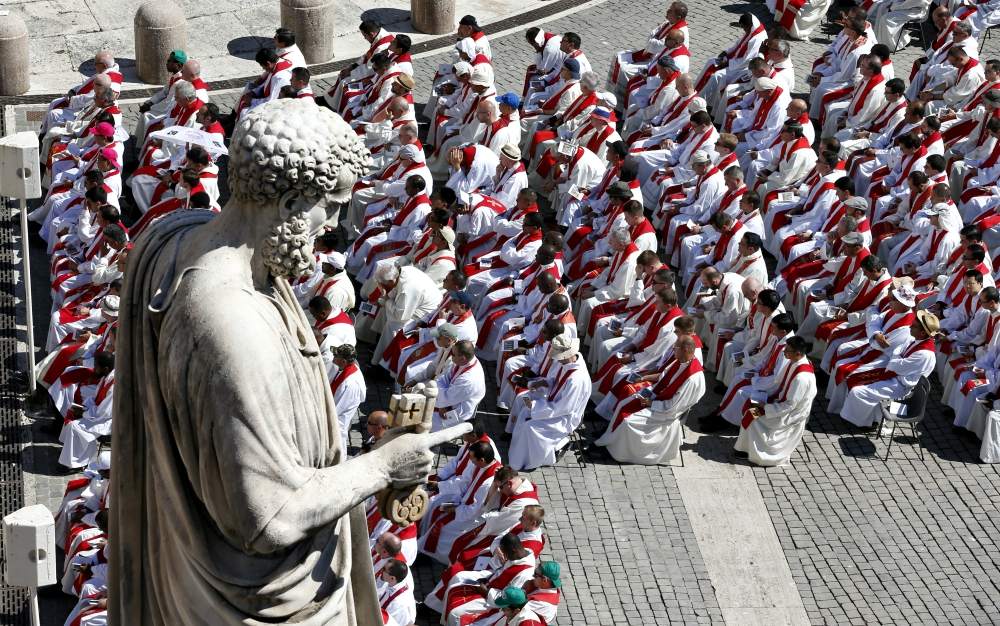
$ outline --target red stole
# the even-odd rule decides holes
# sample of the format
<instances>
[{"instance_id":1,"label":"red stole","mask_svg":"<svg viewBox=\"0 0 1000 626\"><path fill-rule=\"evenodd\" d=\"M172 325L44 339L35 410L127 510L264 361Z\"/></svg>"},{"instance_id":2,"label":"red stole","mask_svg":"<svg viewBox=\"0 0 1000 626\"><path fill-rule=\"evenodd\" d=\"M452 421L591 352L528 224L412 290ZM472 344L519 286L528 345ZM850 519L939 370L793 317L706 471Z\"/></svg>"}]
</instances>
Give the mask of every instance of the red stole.
<instances>
[{"instance_id":1,"label":"red stole","mask_svg":"<svg viewBox=\"0 0 1000 626\"><path fill-rule=\"evenodd\" d=\"M575 99L561 116L562 121L572 120L589 107L596 105L597 99L597 94L592 92L590 95L585 96L581 94L580 96Z\"/></svg>"},{"instance_id":2,"label":"red stole","mask_svg":"<svg viewBox=\"0 0 1000 626\"><path fill-rule=\"evenodd\" d=\"M341 385L354 373L360 370L359 369L356 363L352 363L350 366L339 372L330 385L331 387L331 391L335 394Z\"/></svg>"},{"instance_id":3,"label":"red stole","mask_svg":"<svg viewBox=\"0 0 1000 626\"><path fill-rule=\"evenodd\" d=\"M401 226L408 217L417 207L423 204L428 204L431 202L424 193L420 193L419 195L409 198L400 212L392 219L392 225L397 227Z\"/></svg>"},{"instance_id":4,"label":"red stole","mask_svg":"<svg viewBox=\"0 0 1000 626\"><path fill-rule=\"evenodd\" d=\"M492 123L491 127L487 130L482 139L479 143L484 146L489 147L489 145L496 133L505 128L509 125L511 121L509 115L503 114L496 121Z\"/></svg>"},{"instance_id":5,"label":"red stole","mask_svg":"<svg viewBox=\"0 0 1000 626\"><path fill-rule=\"evenodd\" d=\"M876 75L864 82L864 87L860 91L856 89L854 98L850 107L852 116L859 114L867 100L873 88L886 81L884 75L880 73Z\"/></svg>"},{"instance_id":6,"label":"red stole","mask_svg":"<svg viewBox=\"0 0 1000 626\"><path fill-rule=\"evenodd\" d=\"M734 236L745 225L738 220L733 223L728 231L720 236L713 250L712 261L715 263L722 261L728 249L729 244Z\"/></svg>"},{"instance_id":7,"label":"red stole","mask_svg":"<svg viewBox=\"0 0 1000 626\"><path fill-rule=\"evenodd\" d=\"M883 131L896 112L906 107L906 103L903 98L895 103L887 102L873 121L869 126L869 131L875 133L879 133Z\"/></svg>"},{"instance_id":8,"label":"red stole","mask_svg":"<svg viewBox=\"0 0 1000 626\"><path fill-rule=\"evenodd\" d=\"M768 98L760 101L758 107L755 117L749 131L756 131L761 129L768 116L770 110L775 104L783 91L782 87L778 85L772 92Z\"/></svg>"}]
</instances>

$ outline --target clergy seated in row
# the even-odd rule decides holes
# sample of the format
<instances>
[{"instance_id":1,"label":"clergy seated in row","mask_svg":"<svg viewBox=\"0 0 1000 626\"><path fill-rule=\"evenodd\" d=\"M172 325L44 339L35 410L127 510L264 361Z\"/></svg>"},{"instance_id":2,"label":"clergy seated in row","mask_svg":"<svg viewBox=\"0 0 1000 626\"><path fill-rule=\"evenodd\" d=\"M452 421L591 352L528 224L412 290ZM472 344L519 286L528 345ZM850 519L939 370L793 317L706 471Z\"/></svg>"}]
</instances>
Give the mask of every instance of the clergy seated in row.
<instances>
[{"instance_id":1,"label":"clergy seated in row","mask_svg":"<svg viewBox=\"0 0 1000 626\"><path fill-rule=\"evenodd\" d=\"M472 612L453 618L448 624L460 624L464 626L480 626L509 625L542 626L555 623L560 599L562 586L560 565L554 561L541 561L538 557L538 551L530 544L538 542L525 541L522 532L517 534L524 547L535 553L536 561L532 577L518 587L508 586L503 593L492 599L488 593L487 609L479 612ZM494 571L501 568L504 561L503 553L499 546L499 538L487 570ZM505 584L504 578L512 579L516 576L520 579L522 570L518 567L507 569L505 575L489 585L492 589L498 584ZM508 602L513 597L517 598L516 607L512 607Z\"/></svg>"},{"instance_id":2,"label":"clergy seated in row","mask_svg":"<svg viewBox=\"0 0 1000 626\"><path fill-rule=\"evenodd\" d=\"M913 310L916 305L916 294L907 278L896 278L893 283L901 286L887 290L888 294L876 311L868 311L867 320L859 339L846 341L834 349L828 350L824 366L830 375L826 392L830 411L840 411L843 406L849 386L846 378L855 372L884 365L898 358L910 336L909 328L914 318Z\"/></svg>"},{"instance_id":3,"label":"clergy seated in row","mask_svg":"<svg viewBox=\"0 0 1000 626\"><path fill-rule=\"evenodd\" d=\"M435 605L441 608L441 623L450 626L458 626L471 623L473 616L499 607L497 601L502 596L505 588L514 587L523 594L521 587L534 578L537 560L535 554L525 546L517 535L512 532L503 536L499 543L499 548L503 557L501 566L495 570L489 569L459 572L452 577L444 594L444 601Z\"/></svg>"},{"instance_id":4,"label":"clergy seated in row","mask_svg":"<svg viewBox=\"0 0 1000 626\"><path fill-rule=\"evenodd\" d=\"M797 327L791 315L786 312L773 317L769 325L770 336L766 345L753 358L745 357L736 369L733 381L724 391L722 400L715 413L699 418L699 424L704 432L713 432L740 425L745 412L749 407L751 394L771 388L775 383L774 377L783 371L785 341L793 336Z\"/></svg>"},{"instance_id":5,"label":"clergy seated in row","mask_svg":"<svg viewBox=\"0 0 1000 626\"><path fill-rule=\"evenodd\" d=\"M468 422L472 428L470 432L462 435L462 445L455 456L450 459L437 473L429 476L427 482L428 490L436 490L440 482L451 480L473 470L470 461L471 446L480 441L485 442L493 448L496 461L501 460L501 456L495 444L486 432L484 422L479 418L472 418Z\"/></svg>"},{"instance_id":6,"label":"clergy seated in row","mask_svg":"<svg viewBox=\"0 0 1000 626\"><path fill-rule=\"evenodd\" d=\"M120 69L112 53L106 50L97 52L93 59L94 73L84 81L70 89L65 96L50 101L47 111L40 128L40 135L44 136L49 129L54 126L59 126L73 119L75 115L92 104L95 98L94 90L97 85L103 85L111 88L116 92L120 92L122 80Z\"/></svg>"},{"instance_id":7,"label":"clergy seated in row","mask_svg":"<svg viewBox=\"0 0 1000 626\"><path fill-rule=\"evenodd\" d=\"M85 469L81 477L70 480L65 489L61 504L55 515L55 542L68 555L67 547L71 538L80 532L79 526L94 528L97 526L94 519L97 512L106 507L111 475L111 451L106 451L99 454Z\"/></svg>"},{"instance_id":8,"label":"clergy seated in row","mask_svg":"<svg viewBox=\"0 0 1000 626\"><path fill-rule=\"evenodd\" d=\"M609 455L620 462L654 465L668 462L678 457L683 440L682 423L689 409L704 397L705 381L702 365L696 357L697 345L694 337L684 337L677 341L664 361L659 364L658 369L644 375L637 373L626 381L627 392L617 401L612 422L603 435L588 450L600 456Z\"/></svg>"},{"instance_id":9,"label":"clergy seated in row","mask_svg":"<svg viewBox=\"0 0 1000 626\"><path fill-rule=\"evenodd\" d=\"M475 415L479 403L486 395L485 372L475 353L475 344L467 340L456 341L451 348L451 367L435 378L439 391L433 417L433 431L440 430L468 420Z\"/></svg>"},{"instance_id":10,"label":"clergy seated in row","mask_svg":"<svg viewBox=\"0 0 1000 626\"><path fill-rule=\"evenodd\" d=\"M114 353L102 352L95 356L94 361L93 374L99 381L94 395L83 398L81 403L70 405L68 412L64 417L59 439L63 446L59 459L59 467L56 471L64 475L88 464L98 453L98 437L112 434L112 412L114 392Z\"/></svg>"},{"instance_id":11,"label":"clergy seated in row","mask_svg":"<svg viewBox=\"0 0 1000 626\"><path fill-rule=\"evenodd\" d=\"M398 560L391 560L383 567L377 582L379 592L378 600L382 613L384 626L406 626L413 623L416 617L416 603L413 592L413 583L410 569L406 563Z\"/></svg>"},{"instance_id":12,"label":"clergy seated in row","mask_svg":"<svg viewBox=\"0 0 1000 626\"><path fill-rule=\"evenodd\" d=\"M918 311L909 327L909 338L896 357L881 363L878 367L866 366L857 369L848 377L846 382L849 389L846 400L840 414L846 421L863 428L870 428L882 420L882 405L884 401L902 398L912 392L922 378L930 376L935 367L936 357L933 337L938 332L939 322L935 316L925 311ZM975 390L984 386L985 378L982 384L970 384L968 396L961 393L963 389L955 388L963 397L971 397L968 407L970 411L977 395Z\"/></svg>"},{"instance_id":13,"label":"clergy seated in row","mask_svg":"<svg viewBox=\"0 0 1000 626\"><path fill-rule=\"evenodd\" d=\"M407 529L413 527L413 537L404 540L390 530L379 533L374 542L372 549L373 568L377 584L381 587L380 574L389 561L396 560L411 565L416 556L416 544L415 525L411 524ZM381 519L372 535L378 532L383 523L392 524L387 520ZM403 549L407 545L413 549L409 552Z\"/></svg>"},{"instance_id":14,"label":"clergy seated in row","mask_svg":"<svg viewBox=\"0 0 1000 626\"><path fill-rule=\"evenodd\" d=\"M449 554L450 566L441 574L441 580L425 598L425 603L429 608L442 613L445 594L457 575L473 572L495 571L501 568L504 562L500 542L508 533L516 535L526 547L538 558L544 548L545 540L541 527L545 511L538 503L538 494L534 485L519 475L508 464L497 471L476 526L455 541Z\"/></svg>"},{"instance_id":15,"label":"clergy seated in row","mask_svg":"<svg viewBox=\"0 0 1000 626\"><path fill-rule=\"evenodd\" d=\"M502 467L490 442L478 441L469 446L469 466L466 471L450 480L440 481L432 486L430 504L427 514L421 519L418 532L418 551L446 564L450 564L449 556L453 543L465 533L477 526L476 522L490 489L496 472Z\"/></svg>"},{"instance_id":16,"label":"clergy seated in row","mask_svg":"<svg viewBox=\"0 0 1000 626\"><path fill-rule=\"evenodd\" d=\"M108 583L109 513L108 509L103 509L94 516L95 527L89 529L88 538L72 542L68 547L65 571L62 578L62 588L65 593L78 598L78 602L67 617L65 624L72 626L102 626L108 623ZM82 537L86 533L80 533L77 537Z\"/></svg>"},{"instance_id":17,"label":"clergy seated in row","mask_svg":"<svg viewBox=\"0 0 1000 626\"><path fill-rule=\"evenodd\" d=\"M817 391L814 369L807 356L807 344L801 337L793 336L786 340L784 348L785 365L775 378L773 386L752 396L749 408L744 413L735 447L737 457L746 459L759 466L787 466L791 456L801 441Z\"/></svg>"},{"instance_id":18,"label":"clergy seated in row","mask_svg":"<svg viewBox=\"0 0 1000 626\"><path fill-rule=\"evenodd\" d=\"M737 329L725 329L725 335L720 337L720 342L725 338L725 343L721 350L716 351L721 355L717 361L717 377L721 384L715 387L715 393L723 393L733 381L738 369L755 366L764 357L762 353L770 340L771 322L776 316L786 312L777 292L771 289L766 289L754 278L744 280L743 292L752 303L751 308L740 322Z\"/></svg>"},{"instance_id":19,"label":"clergy seated in row","mask_svg":"<svg viewBox=\"0 0 1000 626\"><path fill-rule=\"evenodd\" d=\"M705 365L708 370L715 371L719 344L719 328L734 328L751 307L751 302L742 290L745 279L741 275L729 272L723 273L710 266L702 271L701 279L706 291L692 295L687 303L687 313L697 319L697 332L707 350ZM748 285L748 293L752 291Z\"/></svg>"},{"instance_id":20,"label":"clergy seated in row","mask_svg":"<svg viewBox=\"0 0 1000 626\"><path fill-rule=\"evenodd\" d=\"M509 462L516 470L529 469L556 463L556 453L568 444L568 437L579 425L591 393L591 380L583 357L579 352L580 341L565 334L552 338L549 359L556 362L546 377L528 382L528 391L513 406L505 430L512 435Z\"/></svg>"}]
</instances>

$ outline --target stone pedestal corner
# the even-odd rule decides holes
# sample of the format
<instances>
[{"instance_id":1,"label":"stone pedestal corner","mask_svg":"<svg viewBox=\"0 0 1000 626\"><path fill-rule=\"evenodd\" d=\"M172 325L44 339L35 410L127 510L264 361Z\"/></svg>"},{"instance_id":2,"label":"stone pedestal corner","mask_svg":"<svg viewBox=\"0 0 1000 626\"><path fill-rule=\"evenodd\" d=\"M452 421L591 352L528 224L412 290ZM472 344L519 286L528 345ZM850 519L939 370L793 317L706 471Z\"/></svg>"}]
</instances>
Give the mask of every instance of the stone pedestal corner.
<instances>
[{"instance_id":1,"label":"stone pedestal corner","mask_svg":"<svg viewBox=\"0 0 1000 626\"><path fill-rule=\"evenodd\" d=\"M438 35L453 32L456 28L456 0L411 0L411 22L414 29L421 33Z\"/></svg>"},{"instance_id":2,"label":"stone pedestal corner","mask_svg":"<svg viewBox=\"0 0 1000 626\"><path fill-rule=\"evenodd\" d=\"M30 89L30 73L28 31L24 21L21 17L12 12L4 11L0 8L0 13L7 13L0 16L0 96L13 96L25 94Z\"/></svg>"},{"instance_id":3,"label":"stone pedestal corner","mask_svg":"<svg viewBox=\"0 0 1000 626\"><path fill-rule=\"evenodd\" d=\"M327 62L334 58L334 0L281 0L280 12L282 28L291 28L295 33L296 43L308 64L317 64Z\"/></svg>"},{"instance_id":4,"label":"stone pedestal corner","mask_svg":"<svg viewBox=\"0 0 1000 626\"><path fill-rule=\"evenodd\" d=\"M170 0L151 0L138 8L134 20L134 33L136 57L136 74L138 79L149 84L164 84L169 80L170 76L166 68L166 60L173 50L185 50L187 46L186 27L186 19L182 9Z\"/></svg>"}]
</instances>

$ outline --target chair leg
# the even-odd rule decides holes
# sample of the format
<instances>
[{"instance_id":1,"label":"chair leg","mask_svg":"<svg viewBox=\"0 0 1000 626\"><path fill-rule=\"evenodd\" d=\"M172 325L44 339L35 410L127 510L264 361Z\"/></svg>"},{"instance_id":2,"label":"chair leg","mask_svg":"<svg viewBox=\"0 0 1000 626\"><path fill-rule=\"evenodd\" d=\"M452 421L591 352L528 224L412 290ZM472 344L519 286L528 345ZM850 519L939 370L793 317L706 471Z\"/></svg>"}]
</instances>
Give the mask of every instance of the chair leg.
<instances>
[{"instance_id":1,"label":"chair leg","mask_svg":"<svg viewBox=\"0 0 1000 626\"><path fill-rule=\"evenodd\" d=\"M891 450L892 445L895 437L895 427L892 432L888 437L889 441L887 448L886 455L883 461L887 461L889 457Z\"/></svg>"},{"instance_id":2,"label":"chair leg","mask_svg":"<svg viewBox=\"0 0 1000 626\"><path fill-rule=\"evenodd\" d=\"M916 441L916 445L919 451L921 461L925 460L924 459L924 452L922 444L919 433L917 429L917 423L911 424L911 429L914 437Z\"/></svg>"}]
</instances>

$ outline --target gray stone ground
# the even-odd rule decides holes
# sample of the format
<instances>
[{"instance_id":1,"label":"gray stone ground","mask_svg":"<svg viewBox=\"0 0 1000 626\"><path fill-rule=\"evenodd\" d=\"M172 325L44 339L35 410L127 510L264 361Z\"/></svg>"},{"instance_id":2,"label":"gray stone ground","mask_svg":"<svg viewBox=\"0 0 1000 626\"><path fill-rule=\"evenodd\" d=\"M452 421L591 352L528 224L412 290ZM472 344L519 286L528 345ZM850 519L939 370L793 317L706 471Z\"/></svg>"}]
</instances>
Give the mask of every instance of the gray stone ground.
<instances>
[{"instance_id":1,"label":"gray stone ground","mask_svg":"<svg viewBox=\"0 0 1000 626\"><path fill-rule=\"evenodd\" d=\"M976 464L977 448L953 433L937 402L941 388L936 385L921 436L926 449L923 461L910 441L899 437L887 462L882 462L887 442L875 442L825 411L826 400L818 399L802 448L790 468L753 470L811 624L939 624L972 625L998 623L998 500L996 468ZM559 624L722 624L724 619L670 467L637 467L582 458L585 468L571 451L555 466L531 472L547 510L548 557L563 563L566 583ZM664 2L609 0L545 24L546 30L579 32L595 70L604 72L612 52L638 44L661 20ZM691 2L692 71L736 38L731 23L745 10L766 18L764 4ZM31 449L36 500L55 510L67 479L51 475L59 449L35 427ZM499 91L520 91L523 68L531 59L521 30L492 40ZM812 41L792 43L799 83L830 38L819 31ZM415 60L419 101L427 96L427 79L447 57L435 54ZM365 413L388 404L388 386L383 379L369 374L368 402L361 409ZM684 453L716 461L706 441L735 441L735 428L686 446ZM47 285L45 278L35 275L37 337L44 338ZM43 602L44 624L60 624L72 603L48 599ZM914 45L894 55L897 74L905 79L918 49ZM415 571L421 593L430 589L441 568L424 566ZM693 418L713 412L720 397L710 391L693 412ZM18 131L29 128L30 106L16 110ZM487 426L494 436L502 431L502 417L486 414ZM981 58L991 58L1000 52L996 41L989 41ZM480 409L497 412L492 387ZM213 93L214 100L231 106L235 93ZM32 258L36 268L45 266L44 255L35 247ZM135 120L135 104L124 105L126 120Z\"/></svg>"}]
</instances>

